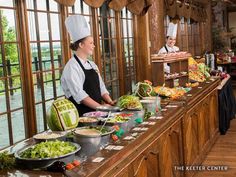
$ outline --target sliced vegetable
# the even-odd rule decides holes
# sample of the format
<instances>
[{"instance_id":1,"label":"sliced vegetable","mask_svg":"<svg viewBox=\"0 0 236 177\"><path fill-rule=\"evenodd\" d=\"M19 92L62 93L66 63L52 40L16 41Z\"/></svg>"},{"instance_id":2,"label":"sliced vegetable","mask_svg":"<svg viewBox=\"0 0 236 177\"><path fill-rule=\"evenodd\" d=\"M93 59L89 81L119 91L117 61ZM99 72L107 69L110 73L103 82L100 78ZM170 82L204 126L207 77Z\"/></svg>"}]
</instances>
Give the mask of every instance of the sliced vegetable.
<instances>
[{"instance_id":1,"label":"sliced vegetable","mask_svg":"<svg viewBox=\"0 0 236 177\"><path fill-rule=\"evenodd\" d=\"M74 166L79 166L80 165L80 161L76 160L74 160L73 163Z\"/></svg>"},{"instance_id":2,"label":"sliced vegetable","mask_svg":"<svg viewBox=\"0 0 236 177\"><path fill-rule=\"evenodd\" d=\"M117 135L113 135L112 133L112 137L113 141L117 141L118 140L118 136Z\"/></svg>"},{"instance_id":3,"label":"sliced vegetable","mask_svg":"<svg viewBox=\"0 0 236 177\"><path fill-rule=\"evenodd\" d=\"M69 170L73 169L75 167L72 163L68 163L66 166L66 169Z\"/></svg>"},{"instance_id":4,"label":"sliced vegetable","mask_svg":"<svg viewBox=\"0 0 236 177\"><path fill-rule=\"evenodd\" d=\"M114 125L113 128L117 131L119 131L120 127L118 125Z\"/></svg>"}]
</instances>

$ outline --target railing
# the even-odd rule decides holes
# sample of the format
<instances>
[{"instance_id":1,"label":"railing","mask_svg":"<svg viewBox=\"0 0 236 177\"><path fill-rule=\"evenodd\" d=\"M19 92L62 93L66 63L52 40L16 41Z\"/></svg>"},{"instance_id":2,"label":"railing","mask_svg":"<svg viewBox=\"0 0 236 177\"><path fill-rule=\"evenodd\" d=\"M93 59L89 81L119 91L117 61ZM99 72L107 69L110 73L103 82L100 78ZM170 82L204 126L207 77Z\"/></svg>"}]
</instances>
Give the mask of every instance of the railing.
<instances>
[{"instance_id":1,"label":"railing","mask_svg":"<svg viewBox=\"0 0 236 177\"><path fill-rule=\"evenodd\" d=\"M51 62L51 60L43 60L42 63L42 69L40 69L39 62L37 57L34 57L34 60L31 65L35 67L35 71L40 71L41 73L41 71L46 69L46 64ZM18 63L11 63L10 59L6 60L6 67L7 75L10 76L12 75L12 67L17 66L20 64ZM14 94L14 90L20 89L21 87L22 86L17 87L13 87L13 78L11 77L9 77L10 96ZM37 85L37 88L41 88L41 80L40 73L38 72L36 74L37 83L33 85ZM62 67L62 60L61 55L58 55L58 58L53 60L53 62L58 61L59 68ZM52 81L54 80L49 80L45 79L44 83L48 84L47 83ZM1 93L5 92L5 88L4 90L0 90L0 94ZM4 65L4 64L0 64L0 68L5 66ZM62 71L60 69L60 76ZM57 78L56 80L58 80Z\"/></svg>"}]
</instances>

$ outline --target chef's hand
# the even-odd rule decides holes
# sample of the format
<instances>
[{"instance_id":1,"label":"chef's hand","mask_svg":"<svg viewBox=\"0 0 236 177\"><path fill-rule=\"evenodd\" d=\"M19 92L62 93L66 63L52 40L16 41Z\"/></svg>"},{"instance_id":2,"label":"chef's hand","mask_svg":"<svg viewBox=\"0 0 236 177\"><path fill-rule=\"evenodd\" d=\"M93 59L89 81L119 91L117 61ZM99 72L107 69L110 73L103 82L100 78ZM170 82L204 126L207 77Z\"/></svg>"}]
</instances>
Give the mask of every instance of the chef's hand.
<instances>
[{"instance_id":1,"label":"chef's hand","mask_svg":"<svg viewBox=\"0 0 236 177\"><path fill-rule=\"evenodd\" d=\"M117 102L117 100L110 100L112 101L108 102L108 104L114 106Z\"/></svg>"},{"instance_id":2,"label":"chef's hand","mask_svg":"<svg viewBox=\"0 0 236 177\"><path fill-rule=\"evenodd\" d=\"M105 103L103 104L101 105L103 106L112 106L109 104Z\"/></svg>"}]
</instances>

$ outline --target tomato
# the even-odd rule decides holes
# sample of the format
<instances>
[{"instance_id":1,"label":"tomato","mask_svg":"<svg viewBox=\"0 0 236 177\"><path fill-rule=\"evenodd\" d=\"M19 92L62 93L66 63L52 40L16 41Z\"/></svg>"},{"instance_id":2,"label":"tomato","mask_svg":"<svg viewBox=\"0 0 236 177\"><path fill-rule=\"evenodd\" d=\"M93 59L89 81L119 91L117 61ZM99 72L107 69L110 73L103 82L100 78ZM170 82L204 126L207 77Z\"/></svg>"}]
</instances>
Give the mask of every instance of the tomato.
<instances>
[{"instance_id":1,"label":"tomato","mask_svg":"<svg viewBox=\"0 0 236 177\"><path fill-rule=\"evenodd\" d=\"M72 163L68 163L66 166L66 169L69 170L73 169L75 167Z\"/></svg>"},{"instance_id":2,"label":"tomato","mask_svg":"<svg viewBox=\"0 0 236 177\"><path fill-rule=\"evenodd\" d=\"M74 160L73 163L74 166L79 166L80 165L80 161L76 160Z\"/></svg>"},{"instance_id":3,"label":"tomato","mask_svg":"<svg viewBox=\"0 0 236 177\"><path fill-rule=\"evenodd\" d=\"M124 117L128 117L133 115L133 113L121 113L120 116Z\"/></svg>"},{"instance_id":4,"label":"tomato","mask_svg":"<svg viewBox=\"0 0 236 177\"><path fill-rule=\"evenodd\" d=\"M117 131L119 131L120 127L118 125L114 125L113 128Z\"/></svg>"},{"instance_id":5,"label":"tomato","mask_svg":"<svg viewBox=\"0 0 236 177\"><path fill-rule=\"evenodd\" d=\"M112 139L115 141L119 140L118 139L118 136L116 135L112 135Z\"/></svg>"}]
</instances>

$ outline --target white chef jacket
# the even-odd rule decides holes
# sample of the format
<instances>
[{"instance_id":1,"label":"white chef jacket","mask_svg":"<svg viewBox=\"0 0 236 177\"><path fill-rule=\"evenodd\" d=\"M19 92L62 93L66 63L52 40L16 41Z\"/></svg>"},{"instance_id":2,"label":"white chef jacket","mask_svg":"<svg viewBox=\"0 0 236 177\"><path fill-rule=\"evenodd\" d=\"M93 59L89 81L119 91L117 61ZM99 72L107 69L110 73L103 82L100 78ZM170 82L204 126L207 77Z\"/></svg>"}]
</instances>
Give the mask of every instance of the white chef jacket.
<instances>
[{"instance_id":1,"label":"white chef jacket","mask_svg":"<svg viewBox=\"0 0 236 177\"><path fill-rule=\"evenodd\" d=\"M73 56L67 63L64 68L61 78L61 85L63 90L66 97L67 98L71 97L72 96L77 103L80 104L80 102L84 99L89 96L83 89L83 85L85 81L85 75L83 70L80 66L79 64ZM79 58L80 61L86 70L88 69L92 69L93 68L98 73L100 86L101 95L107 93L109 94L103 81L101 77L97 66L94 62L91 61L90 60L88 64L88 60L86 61ZM97 89L99 88L95 88L93 89Z\"/></svg>"},{"instance_id":2,"label":"white chef jacket","mask_svg":"<svg viewBox=\"0 0 236 177\"><path fill-rule=\"evenodd\" d=\"M172 53L177 52L179 51L179 48L175 46L171 47L167 45L166 45L164 46L159 50L158 54L166 53L171 53L174 52ZM166 47L168 50L168 52L166 51L165 46L166 46Z\"/></svg>"},{"instance_id":3,"label":"white chef jacket","mask_svg":"<svg viewBox=\"0 0 236 177\"><path fill-rule=\"evenodd\" d=\"M174 53L179 51L179 48L175 46L171 47L167 45L164 46L159 50L158 54L169 53ZM166 64L168 63L164 63L164 72L169 73L170 73L170 67ZM168 51L166 51L166 49L167 47ZM166 48L164 47L166 46Z\"/></svg>"}]
</instances>

